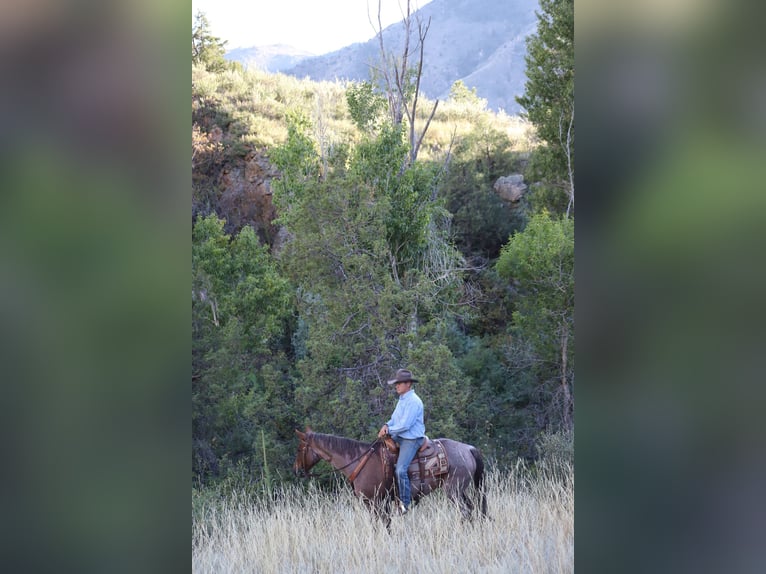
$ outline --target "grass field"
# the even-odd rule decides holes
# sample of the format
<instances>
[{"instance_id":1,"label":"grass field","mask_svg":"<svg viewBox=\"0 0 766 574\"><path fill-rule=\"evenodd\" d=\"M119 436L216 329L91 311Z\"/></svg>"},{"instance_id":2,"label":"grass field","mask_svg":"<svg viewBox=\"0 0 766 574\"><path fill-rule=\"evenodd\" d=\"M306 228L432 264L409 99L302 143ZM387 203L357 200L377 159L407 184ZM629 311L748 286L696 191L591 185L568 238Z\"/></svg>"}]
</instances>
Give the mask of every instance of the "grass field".
<instances>
[{"instance_id":1,"label":"grass field","mask_svg":"<svg viewBox=\"0 0 766 574\"><path fill-rule=\"evenodd\" d=\"M307 489L287 487L277 491L274 501L266 502L235 496L224 502L198 504L193 515L193 572L312 573L550 573L573 572L574 510L573 474L570 468L557 480L549 476L532 477L527 470L517 469L506 473L490 472L486 484L490 520L461 521L459 511L440 491L425 498L406 517L394 516L390 535L381 524L374 522L366 509L347 488L333 494L322 492L310 485Z\"/></svg>"}]
</instances>

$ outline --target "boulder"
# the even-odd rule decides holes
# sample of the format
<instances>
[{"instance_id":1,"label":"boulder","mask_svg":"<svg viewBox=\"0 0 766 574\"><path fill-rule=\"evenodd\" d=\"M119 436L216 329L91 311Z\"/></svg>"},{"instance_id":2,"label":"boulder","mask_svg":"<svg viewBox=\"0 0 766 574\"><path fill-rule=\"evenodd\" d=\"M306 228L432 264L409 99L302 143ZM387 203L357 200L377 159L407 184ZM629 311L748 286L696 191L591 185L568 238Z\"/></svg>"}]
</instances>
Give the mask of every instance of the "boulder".
<instances>
[{"instance_id":1,"label":"boulder","mask_svg":"<svg viewBox=\"0 0 766 574\"><path fill-rule=\"evenodd\" d=\"M512 174L507 176L503 176L499 177L493 186L494 191L500 196L500 198L511 203L517 203L528 189L528 187L524 182L523 174Z\"/></svg>"}]
</instances>

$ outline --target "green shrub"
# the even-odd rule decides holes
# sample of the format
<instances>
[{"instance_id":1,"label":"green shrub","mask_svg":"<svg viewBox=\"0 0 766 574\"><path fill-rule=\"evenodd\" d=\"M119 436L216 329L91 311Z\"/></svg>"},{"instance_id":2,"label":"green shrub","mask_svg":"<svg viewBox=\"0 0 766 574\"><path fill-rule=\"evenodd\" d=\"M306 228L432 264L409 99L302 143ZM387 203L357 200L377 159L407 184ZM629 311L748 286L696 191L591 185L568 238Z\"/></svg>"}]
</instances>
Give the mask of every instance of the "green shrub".
<instances>
[{"instance_id":1,"label":"green shrub","mask_svg":"<svg viewBox=\"0 0 766 574\"><path fill-rule=\"evenodd\" d=\"M536 445L539 457L536 467L541 475L560 481L571 480L574 463L574 434L572 430L551 432L547 430L539 435Z\"/></svg>"}]
</instances>

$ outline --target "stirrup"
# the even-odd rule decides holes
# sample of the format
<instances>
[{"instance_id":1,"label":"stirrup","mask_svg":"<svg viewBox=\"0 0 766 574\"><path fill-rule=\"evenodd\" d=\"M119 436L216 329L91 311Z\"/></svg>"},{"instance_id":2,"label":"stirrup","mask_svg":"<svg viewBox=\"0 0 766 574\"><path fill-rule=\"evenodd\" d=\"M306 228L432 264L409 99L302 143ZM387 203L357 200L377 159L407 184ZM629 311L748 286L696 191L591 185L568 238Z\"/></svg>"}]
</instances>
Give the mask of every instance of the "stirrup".
<instances>
[{"instance_id":1,"label":"stirrup","mask_svg":"<svg viewBox=\"0 0 766 574\"><path fill-rule=\"evenodd\" d=\"M401 515L403 515L407 514L409 510L407 506L406 507L402 501L399 501L399 511Z\"/></svg>"}]
</instances>

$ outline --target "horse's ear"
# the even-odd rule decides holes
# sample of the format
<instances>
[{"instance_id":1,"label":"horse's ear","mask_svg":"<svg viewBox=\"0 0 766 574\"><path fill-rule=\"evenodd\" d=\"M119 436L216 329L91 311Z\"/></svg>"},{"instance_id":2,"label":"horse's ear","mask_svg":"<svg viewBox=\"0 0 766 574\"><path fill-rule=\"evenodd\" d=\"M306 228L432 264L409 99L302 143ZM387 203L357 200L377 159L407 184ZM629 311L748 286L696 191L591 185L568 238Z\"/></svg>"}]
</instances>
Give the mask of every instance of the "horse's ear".
<instances>
[{"instance_id":1,"label":"horse's ear","mask_svg":"<svg viewBox=\"0 0 766 574\"><path fill-rule=\"evenodd\" d=\"M297 436L301 439L305 439L305 434L301 432L296 429L295 432Z\"/></svg>"},{"instance_id":2,"label":"horse's ear","mask_svg":"<svg viewBox=\"0 0 766 574\"><path fill-rule=\"evenodd\" d=\"M308 424L305 429L305 432L308 433L313 433L313 430Z\"/></svg>"}]
</instances>

